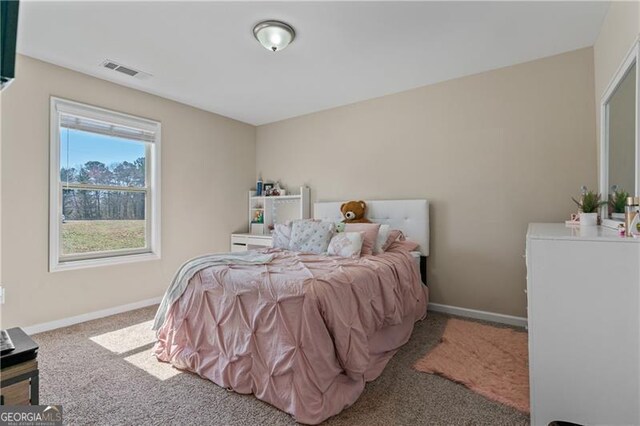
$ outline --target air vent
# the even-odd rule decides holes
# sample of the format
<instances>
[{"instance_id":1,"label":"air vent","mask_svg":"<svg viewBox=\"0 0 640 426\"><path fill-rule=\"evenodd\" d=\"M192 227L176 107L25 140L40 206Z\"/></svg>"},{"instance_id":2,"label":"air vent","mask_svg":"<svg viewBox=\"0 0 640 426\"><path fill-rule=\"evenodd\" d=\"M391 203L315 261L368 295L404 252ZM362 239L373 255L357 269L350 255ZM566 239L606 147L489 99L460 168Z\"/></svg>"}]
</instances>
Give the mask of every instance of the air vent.
<instances>
[{"instance_id":1,"label":"air vent","mask_svg":"<svg viewBox=\"0 0 640 426\"><path fill-rule=\"evenodd\" d=\"M105 60L101 65L102 67L124 74L128 76L133 77L140 79L144 79L152 76L151 74L138 70L134 69L131 67L125 66L118 63L110 60Z\"/></svg>"},{"instance_id":2,"label":"air vent","mask_svg":"<svg viewBox=\"0 0 640 426\"><path fill-rule=\"evenodd\" d=\"M130 76L134 76L138 74L138 71L133 70L129 68L127 68L123 66L119 66L114 70L123 73Z\"/></svg>"}]
</instances>

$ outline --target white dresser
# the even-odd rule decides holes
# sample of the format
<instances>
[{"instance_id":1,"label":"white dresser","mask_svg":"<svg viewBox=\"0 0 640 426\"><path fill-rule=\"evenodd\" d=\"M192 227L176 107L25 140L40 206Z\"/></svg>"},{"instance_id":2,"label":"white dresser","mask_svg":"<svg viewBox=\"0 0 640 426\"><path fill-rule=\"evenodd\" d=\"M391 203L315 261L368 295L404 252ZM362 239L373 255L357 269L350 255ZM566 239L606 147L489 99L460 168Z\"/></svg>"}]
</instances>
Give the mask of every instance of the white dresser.
<instances>
[{"instance_id":1,"label":"white dresser","mask_svg":"<svg viewBox=\"0 0 640 426\"><path fill-rule=\"evenodd\" d=\"M565 421L586 425L640 425L640 239L619 237L615 231L599 227L588 230L567 227L563 224L530 224L527 235L527 279L531 412L531 425L547 425L553 421Z\"/></svg>"}]
</instances>

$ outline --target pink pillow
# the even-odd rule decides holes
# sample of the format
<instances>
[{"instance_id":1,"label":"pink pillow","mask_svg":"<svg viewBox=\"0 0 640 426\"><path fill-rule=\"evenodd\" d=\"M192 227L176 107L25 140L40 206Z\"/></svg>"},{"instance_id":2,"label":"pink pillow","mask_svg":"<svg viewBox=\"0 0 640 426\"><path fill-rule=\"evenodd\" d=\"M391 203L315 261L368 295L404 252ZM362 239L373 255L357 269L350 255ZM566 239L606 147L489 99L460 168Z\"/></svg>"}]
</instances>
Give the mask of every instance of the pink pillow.
<instances>
[{"instance_id":1,"label":"pink pillow","mask_svg":"<svg viewBox=\"0 0 640 426\"><path fill-rule=\"evenodd\" d=\"M404 235L401 230L394 229L390 230L386 241L383 245L382 247L382 251L386 251L394 242L400 240L400 241L404 241L405 239Z\"/></svg>"},{"instance_id":2,"label":"pink pillow","mask_svg":"<svg viewBox=\"0 0 640 426\"><path fill-rule=\"evenodd\" d=\"M346 223L344 232L364 232L364 237L362 246L361 255L369 255L373 254L373 250L376 241L380 226L380 224L372 223Z\"/></svg>"},{"instance_id":3,"label":"pink pillow","mask_svg":"<svg viewBox=\"0 0 640 426\"><path fill-rule=\"evenodd\" d=\"M409 240L396 240L388 247L388 251L394 250L398 248L409 251L413 251L417 249L419 245L419 244Z\"/></svg>"}]
</instances>

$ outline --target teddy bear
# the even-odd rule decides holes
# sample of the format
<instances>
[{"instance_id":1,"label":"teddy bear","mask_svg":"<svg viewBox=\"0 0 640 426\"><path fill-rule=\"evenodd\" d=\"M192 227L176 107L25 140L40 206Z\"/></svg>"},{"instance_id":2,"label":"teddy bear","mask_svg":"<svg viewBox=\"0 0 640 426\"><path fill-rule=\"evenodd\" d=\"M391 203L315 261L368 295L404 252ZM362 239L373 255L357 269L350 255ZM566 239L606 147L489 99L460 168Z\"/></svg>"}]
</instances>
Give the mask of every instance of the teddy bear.
<instances>
[{"instance_id":1,"label":"teddy bear","mask_svg":"<svg viewBox=\"0 0 640 426\"><path fill-rule=\"evenodd\" d=\"M340 209L344 217L343 223L370 223L370 220L365 218L366 210L366 203L363 201L349 201L342 204Z\"/></svg>"}]
</instances>

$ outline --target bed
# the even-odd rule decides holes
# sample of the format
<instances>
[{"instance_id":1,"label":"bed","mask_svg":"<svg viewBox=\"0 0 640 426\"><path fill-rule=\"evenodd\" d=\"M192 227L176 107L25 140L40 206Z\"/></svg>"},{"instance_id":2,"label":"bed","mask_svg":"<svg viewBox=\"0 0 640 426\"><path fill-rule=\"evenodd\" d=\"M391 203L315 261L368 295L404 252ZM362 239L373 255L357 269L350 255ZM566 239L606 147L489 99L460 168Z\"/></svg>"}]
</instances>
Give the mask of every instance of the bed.
<instances>
[{"instance_id":1,"label":"bed","mask_svg":"<svg viewBox=\"0 0 640 426\"><path fill-rule=\"evenodd\" d=\"M362 392L366 383L377 378L393 355L410 337L415 322L425 317L428 298L427 287L422 284L418 267L406 244L399 242L391 245L386 253L353 258L301 253L278 249L263 249L260 254L270 256L269 261L261 264L222 264L201 269L190 278L179 298L169 306L157 333L158 340L152 350L158 360L170 363L177 368L193 372L223 387L244 394L250 394L290 414L300 423L317 424L338 413L355 402ZM423 200L368 201L370 219L399 229L417 243L421 254L428 255L428 202ZM340 218L339 203L315 203L314 218L334 221Z\"/></svg>"}]
</instances>

